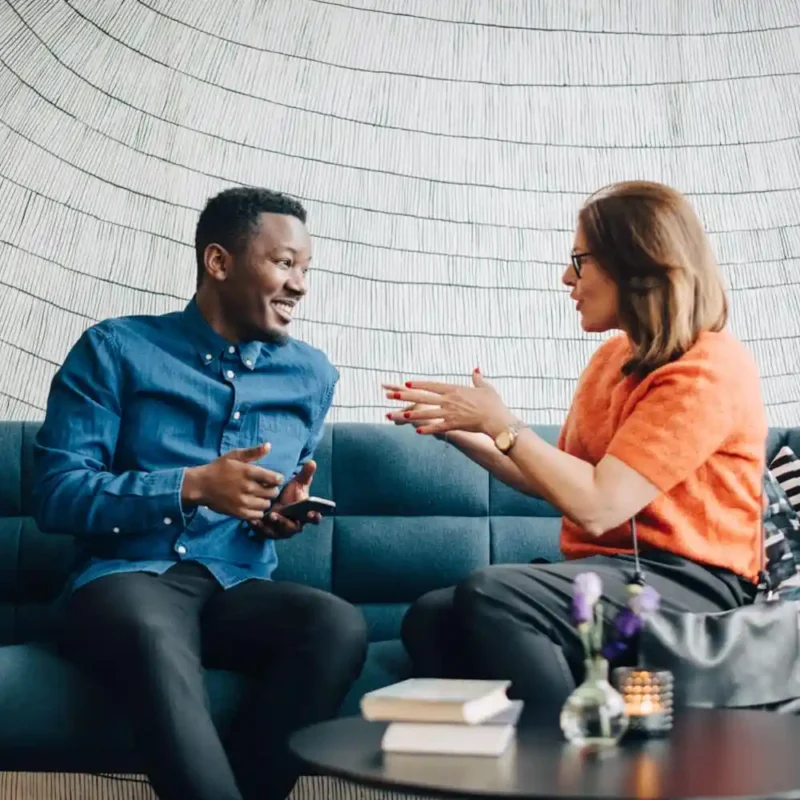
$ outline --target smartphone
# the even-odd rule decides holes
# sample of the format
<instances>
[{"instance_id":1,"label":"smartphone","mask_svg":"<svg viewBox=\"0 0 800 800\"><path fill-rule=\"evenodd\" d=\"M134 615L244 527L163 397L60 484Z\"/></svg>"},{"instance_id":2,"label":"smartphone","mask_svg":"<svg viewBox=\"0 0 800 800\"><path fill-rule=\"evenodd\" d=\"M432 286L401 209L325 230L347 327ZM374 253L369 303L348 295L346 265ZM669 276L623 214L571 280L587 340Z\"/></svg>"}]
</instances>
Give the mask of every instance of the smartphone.
<instances>
[{"instance_id":1,"label":"smartphone","mask_svg":"<svg viewBox=\"0 0 800 800\"><path fill-rule=\"evenodd\" d=\"M335 502L326 499L315 497L310 497L304 500L284 506L277 513L290 520L301 522L307 521L309 512L318 512L323 515L332 513L336 506Z\"/></svg>"}]
</instances>

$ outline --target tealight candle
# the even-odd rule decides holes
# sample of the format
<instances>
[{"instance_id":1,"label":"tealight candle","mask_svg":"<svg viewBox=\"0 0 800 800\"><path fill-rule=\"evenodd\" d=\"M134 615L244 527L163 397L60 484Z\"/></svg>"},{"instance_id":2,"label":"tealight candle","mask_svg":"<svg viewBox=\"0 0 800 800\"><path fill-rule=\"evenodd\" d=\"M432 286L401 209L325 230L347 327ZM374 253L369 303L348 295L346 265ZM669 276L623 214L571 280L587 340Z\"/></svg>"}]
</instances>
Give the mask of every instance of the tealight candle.
<instances>
[{"instance_id":1,"label":"tealight candle","mask_svg":"<svg viewBox=\"0 0 800 800\"><path fill-rule=\"evenodd\" d=\"M615 687L622 695L629 720L628 733L632 735L649 736L658 736L666 734L672 727L673 697L673 677L670 671L651 671L639 668L621 667L614 670L613 681Z\"/></svg>"}]
</instances>

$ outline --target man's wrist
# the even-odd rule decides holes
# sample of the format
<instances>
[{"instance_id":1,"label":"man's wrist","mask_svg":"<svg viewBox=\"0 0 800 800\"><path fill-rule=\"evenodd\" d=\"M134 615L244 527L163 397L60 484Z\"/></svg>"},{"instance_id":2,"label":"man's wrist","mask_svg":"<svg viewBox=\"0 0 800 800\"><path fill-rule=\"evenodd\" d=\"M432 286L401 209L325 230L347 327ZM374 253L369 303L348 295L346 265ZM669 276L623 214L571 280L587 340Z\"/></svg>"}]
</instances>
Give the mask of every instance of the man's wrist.
<instances>
[{"instance_id":1,"label":"man's wrist","mask_svg":"<svg viewBox=\"0 0 800 800\"><path fill-rule=\"evenodd\" d=\"M188 510L204 504L203 475L203 467L193 467L189 468L185 468L183 478L181 489L181 503L183 508Z\"/></svg>"}]
</instances>

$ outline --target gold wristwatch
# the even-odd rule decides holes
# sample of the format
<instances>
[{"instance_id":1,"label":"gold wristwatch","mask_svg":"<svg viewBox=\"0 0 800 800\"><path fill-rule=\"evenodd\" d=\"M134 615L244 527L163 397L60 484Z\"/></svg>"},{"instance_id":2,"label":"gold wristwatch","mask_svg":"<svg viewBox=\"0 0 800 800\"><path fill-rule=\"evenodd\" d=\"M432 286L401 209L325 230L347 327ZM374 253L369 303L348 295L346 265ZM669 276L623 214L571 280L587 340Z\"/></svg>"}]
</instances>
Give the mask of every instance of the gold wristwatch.
<instances>
[{"instance_id":1,"label":"gold wristwatch","mask_svg":"<svg viewBox=\"0 0 800 800\"><path fill-rule=\"evenodd\" d=\"M520 430L524 427L524 423L520 420L516 420L506 429L502 431L495 437L494 441L496 446L503 454L507 454L512 448L516 442Z\"/></svg>"}]
</instances>

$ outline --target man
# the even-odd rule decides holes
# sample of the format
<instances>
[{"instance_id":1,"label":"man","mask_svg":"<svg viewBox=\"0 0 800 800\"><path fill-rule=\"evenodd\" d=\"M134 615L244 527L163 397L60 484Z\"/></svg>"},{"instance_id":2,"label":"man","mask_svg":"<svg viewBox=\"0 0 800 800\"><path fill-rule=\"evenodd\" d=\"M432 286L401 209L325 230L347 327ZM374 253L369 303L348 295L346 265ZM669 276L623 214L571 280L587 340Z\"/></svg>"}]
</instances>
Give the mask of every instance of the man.
<instances>
[{"instance_id":1,"label":"man","mask_svg":"<svg viewBox=\"0 0 800 800\"><path fill-rule=\"evenodd\" d=\"M236 188L212 198L199 217L195 241L198 276L197 294L183 312L107 320L87 330L70 352L52 384L45 421L36 442L36 521L43 530L76 533L83 557L70 587L62 638L63 651L125 702L155 792L167 800L228 800L282 798L289 793L298 773L285 747L288 733L334 714L365 660L365 622L356 608L327 593L304 586L268 580L276 565L274 540L297 534L303 526L280 515L283 505L307 497L316 466L312 459L339 375L322 353L287 336L294 309L305 294L311 249L304 208L291 198L264 189ZM246 673L254 689L222 743L209 714L202 665Z\"/></svg>"}]
</instances>

